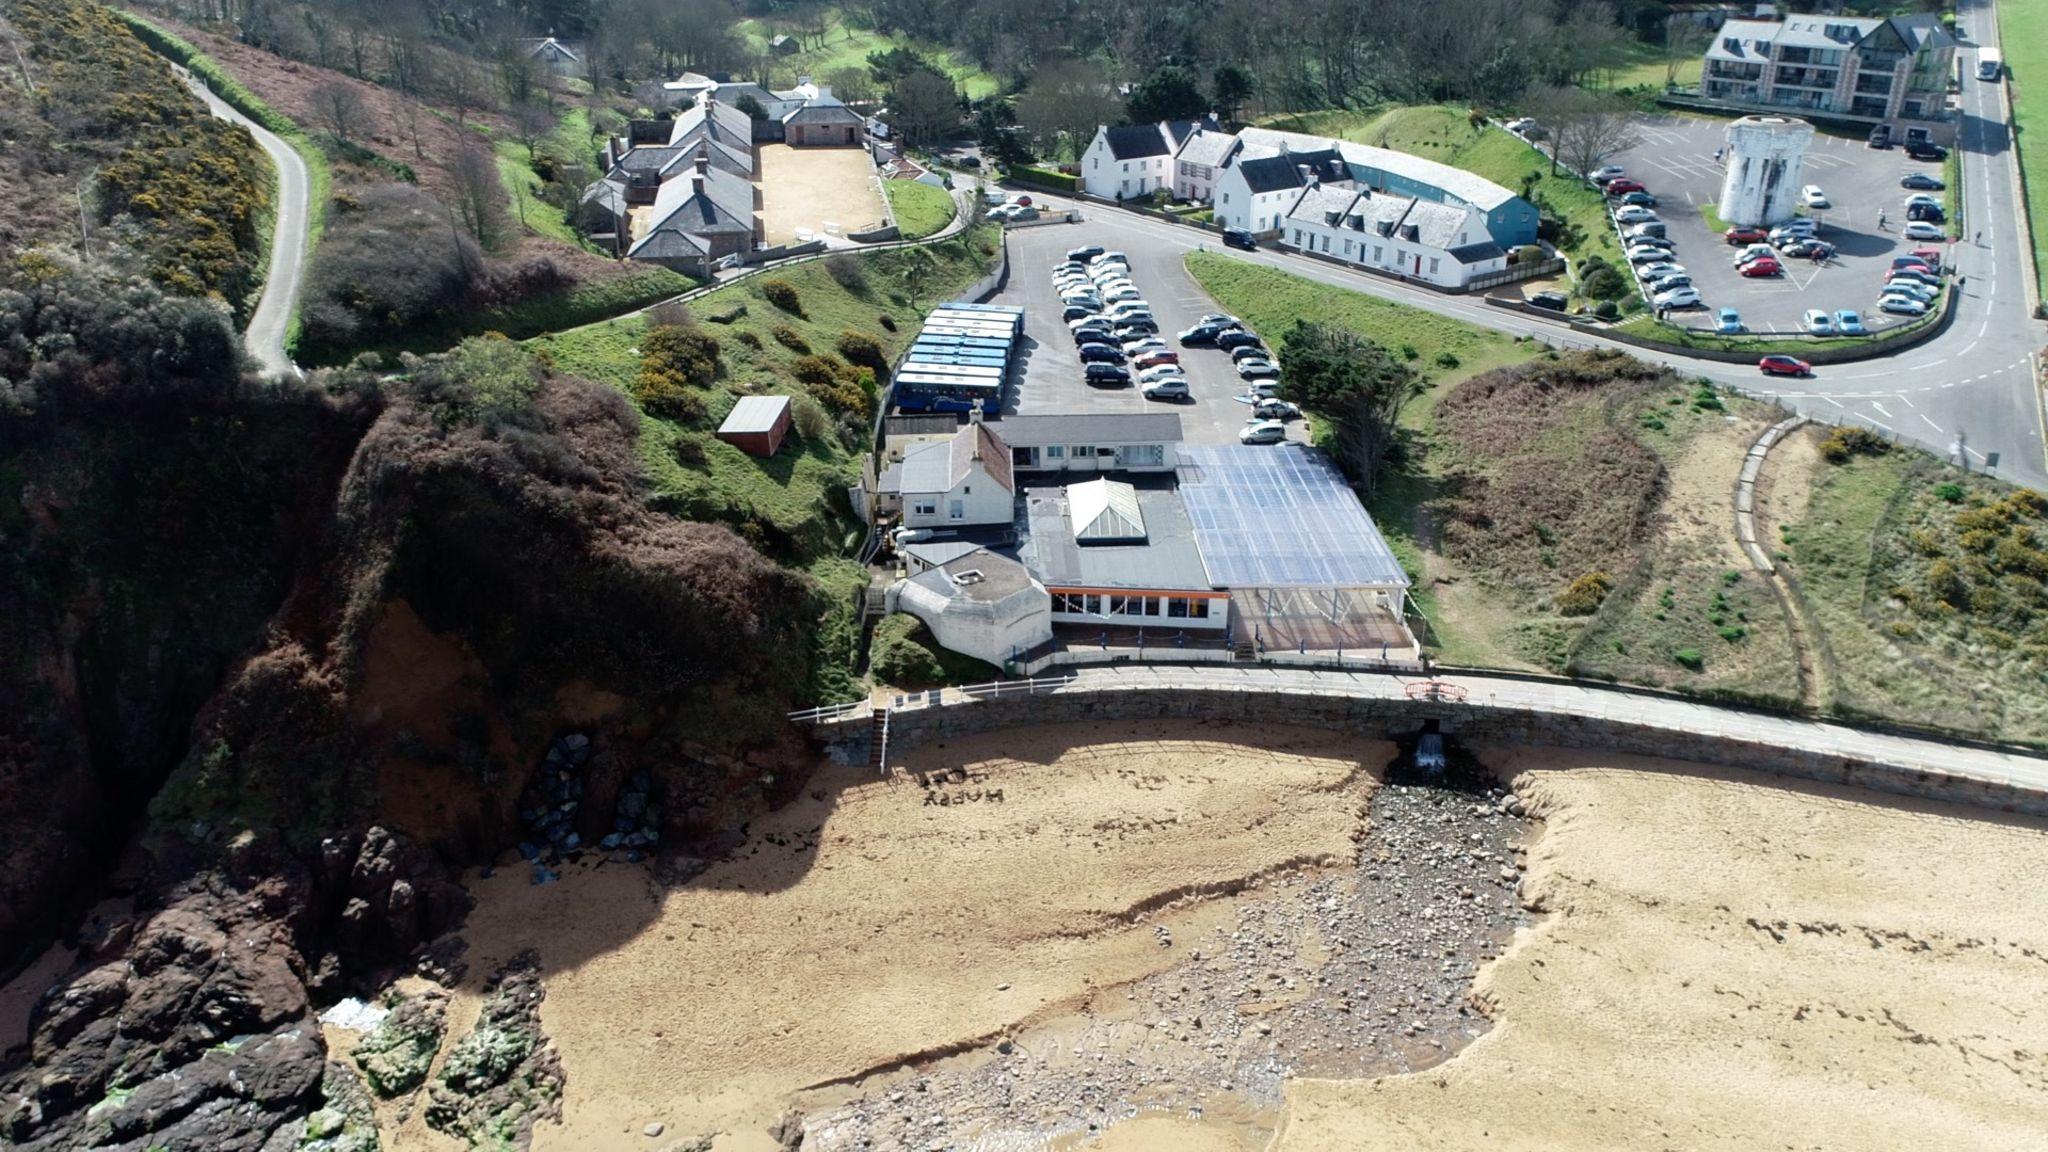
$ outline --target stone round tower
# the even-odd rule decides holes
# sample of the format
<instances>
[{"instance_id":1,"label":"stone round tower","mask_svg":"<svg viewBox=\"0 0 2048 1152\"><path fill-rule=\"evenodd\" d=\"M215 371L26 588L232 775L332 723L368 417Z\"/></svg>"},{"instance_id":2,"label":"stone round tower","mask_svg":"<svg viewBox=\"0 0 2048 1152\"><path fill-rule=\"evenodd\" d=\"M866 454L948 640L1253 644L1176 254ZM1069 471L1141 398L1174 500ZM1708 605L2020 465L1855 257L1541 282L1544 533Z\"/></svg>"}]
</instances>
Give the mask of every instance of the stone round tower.
<instances>
[{"instance_id":1,"label":"stone round tower","mask_svg":"<svg viewBox=\"0 0 2048 1152\"><path fill-rule=\"evenodd\" d=\"M1803 157L1816 131L1808 121L1786 116L1761 115L1744 117L1729 124L1726 134L1725 176L1716 212L1729 225L1772 226L1792 218L1797 208Z\"/></svg>"}]
</instances>

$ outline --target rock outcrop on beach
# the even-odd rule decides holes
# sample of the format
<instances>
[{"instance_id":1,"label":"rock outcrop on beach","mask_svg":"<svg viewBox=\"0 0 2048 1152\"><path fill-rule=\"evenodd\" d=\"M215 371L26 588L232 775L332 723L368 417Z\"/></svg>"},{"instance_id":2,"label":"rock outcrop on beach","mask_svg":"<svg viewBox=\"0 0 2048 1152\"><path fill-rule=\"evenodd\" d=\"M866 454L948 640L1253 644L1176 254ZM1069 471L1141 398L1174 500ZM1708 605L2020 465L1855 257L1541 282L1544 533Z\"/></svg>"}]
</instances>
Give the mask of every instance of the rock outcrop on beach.
<instances>
[{"instance_id":1,"label":"rock outcrop on beach","mask_svg":"<svg viewBox=\"0 0 2048 1152\"><path fill-rule=\"evenodd\" d=\"M425 1116L429 1126L477 1145L489 1138L525 1146L537 1119L560 1119L564 1075L560 1059L541 1029L539 1009L545 994L540 978L538 956L526 951L493 974L482 1013L474 1028L453 1046L430 1093Z\"/></svg>"},{"instance_id":2,"label":"rock outcrop on beach","mask_svg":"<svg viewBox=\"0 0 2048 1152\"><path fill-rule=\"evenodd\" d=\"M111 432L88 405L53 409L41 425L0 428L8 461L29 468L27 520L0 519L9 544L0 563L0 638L25 657L0 669L0 708L12 725L0 745L0 964L77 913L136 825L127 899L36 1010L31 1043L0 1070L0 1136L25 1148L287 1148L317 1113L330 1138L348 1134L350 1109L329 1101L326 1048L310 1006L414 972L453 978L463 962L445 941L467 908L451 869L511 849L523 835L517 795L550 748L574 748L599 803L562 836L639 851L736 825L802 779L810 757L780 718L808 670L817 590L721 526L677 521L640 500L634 410L612 390L556 375L521 346L479 339L444 357L408 361L402 381L349 370L318 375L305 392L246 394L224 385L201 402L182 392L161 397L162 427L142 416ZM522 1126L546 1114L542 1044L511 1059L513 1080L487 1082L506 1054L495 1049L448 1106L453 1126L507 1113L506 1084L523 1083ZM537 999L537 976L526 970L502 982Z\"/></svg>"}]
</instances>

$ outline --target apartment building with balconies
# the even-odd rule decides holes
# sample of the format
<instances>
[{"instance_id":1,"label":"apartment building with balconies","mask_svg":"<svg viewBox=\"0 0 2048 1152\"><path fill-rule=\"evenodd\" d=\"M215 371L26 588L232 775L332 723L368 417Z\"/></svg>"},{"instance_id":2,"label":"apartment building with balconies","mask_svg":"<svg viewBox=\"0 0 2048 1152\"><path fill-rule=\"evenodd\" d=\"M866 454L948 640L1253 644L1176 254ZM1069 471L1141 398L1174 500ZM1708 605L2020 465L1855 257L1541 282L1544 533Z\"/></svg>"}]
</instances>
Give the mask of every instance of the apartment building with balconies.
<instances>
[{"instance_id":1,"label":"apartment building with balconies","mask_svg":"<svg viewBox=\"0 0 2048 1152\"><path fill-rule=\"evenodd\" d=\"M1892 125L1897 136L1907 139L1952 136L1954 118L1947 101L1956 45L1934 12L1887 18L1795 14L1783 20L1727 19L1705 52L1700 92L1704 99L1755 111L1782 111Z\"/></svg>"}]
</instances>

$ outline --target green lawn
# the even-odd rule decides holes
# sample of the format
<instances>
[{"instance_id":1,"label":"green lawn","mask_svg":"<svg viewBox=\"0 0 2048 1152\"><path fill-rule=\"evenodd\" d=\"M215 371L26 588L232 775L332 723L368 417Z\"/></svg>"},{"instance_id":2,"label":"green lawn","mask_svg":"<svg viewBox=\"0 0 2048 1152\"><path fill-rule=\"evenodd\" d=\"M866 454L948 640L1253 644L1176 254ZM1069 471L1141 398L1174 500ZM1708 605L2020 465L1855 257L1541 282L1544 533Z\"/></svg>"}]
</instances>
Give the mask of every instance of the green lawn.
<instances>
[{"instance_id":1,"label":"green lawn","mask_svg":"<svg viewBox=\"0 0 2048 1152\"><path fill-rule=\"evenodd\" d=\"M1604 90L1622 90L1647 87L1653 94L1664 91L1667 81L1667 56L1662 46L1631 41L1623 44L1609 66L1595 77L1595 82L1589 86ZM1683 87L1698 86L1704 62L1700 54L1692 54L1680 63L1675 78L1676 83Z\"/></svg>"},{"instance_id":2,"label":"green lawn","mask_svg":"<svg viewBox=\"0 0 2048 1152\"><path fill-rule=\"evenodd\" d=\"M1407 152L1476 173L1518 193L1527 194L1545 213L1563 220L1567 231L1559 247L1578 260L1597 254L1614 264L1623 258L1599 191L1563 172L1552 176L1550 160L1521 139L1490 125L1473 127L1464 108L1437 105L1400 107L1377 113L1336 111L1294 114L1267 121L1267 127L1335 137Z\"/></svg>"},{"instance_id":3,"label":"green lawn","mask_svg":"<svg viewBox=\"0 0 2048 1152\"><path fill-rule=\"evenodd\" d=\"M844 67L865 67L868 55L898 47L911 47L948 73L972 100L994 95L1001 86L996 78L954 51L848 24L839 13L833 12L822 45L785 56L768 56L773 87L793 86L803 74L823 83L826 74ZM769 41L778 33L797 35L795 24L782 25L770 17L738 21L735 30L752 51L767 57Z\"/></svg>"},{"instance_id":4,"label":"green lawn","mask_svg":"<svg viewBox=\"0 0 2048 1152\"><path fill-rule=\"evenodd\" d=\"M903 239L919 239L940 231L952 221L955 211L953 199L948 190L911 180L884 180L883 185Z\"/></svg>"},{"instance_id":5,"label":"green lawn","mask_svg":"<svg viewBox=\"0 0 2048 1152\"><path fill-rule=\"evenodd\" d=\"M2005 0L1997 6L2002 47L2008 73L2022 177L2025 190L2037 278L2042 278L2043 295L2048 295L2048 0ZM1963 83L1983 83L1968 78Z\"/></svg>"}]
</instances>

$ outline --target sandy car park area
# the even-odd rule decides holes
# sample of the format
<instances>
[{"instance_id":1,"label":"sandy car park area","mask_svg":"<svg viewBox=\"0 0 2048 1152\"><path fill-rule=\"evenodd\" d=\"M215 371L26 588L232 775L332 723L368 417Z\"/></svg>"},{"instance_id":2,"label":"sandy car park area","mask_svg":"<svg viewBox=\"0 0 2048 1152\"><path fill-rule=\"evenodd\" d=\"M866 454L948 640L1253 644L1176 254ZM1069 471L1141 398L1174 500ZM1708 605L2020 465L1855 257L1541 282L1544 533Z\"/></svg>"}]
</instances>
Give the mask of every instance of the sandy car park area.
<instances>
[{"instance_id":1,"label":"sandy car park area","mask_svg":"<svg viewBox=\"0 0 2048 1152\"><path fill-rule=\"evenodd\" d=\"M879 227L885 212L872 163L864 147L795 147L780 143L766 143L757 150L765 239L771 245L804 241L820 235L840 236Z\"/></svg>"}]
</instances>

